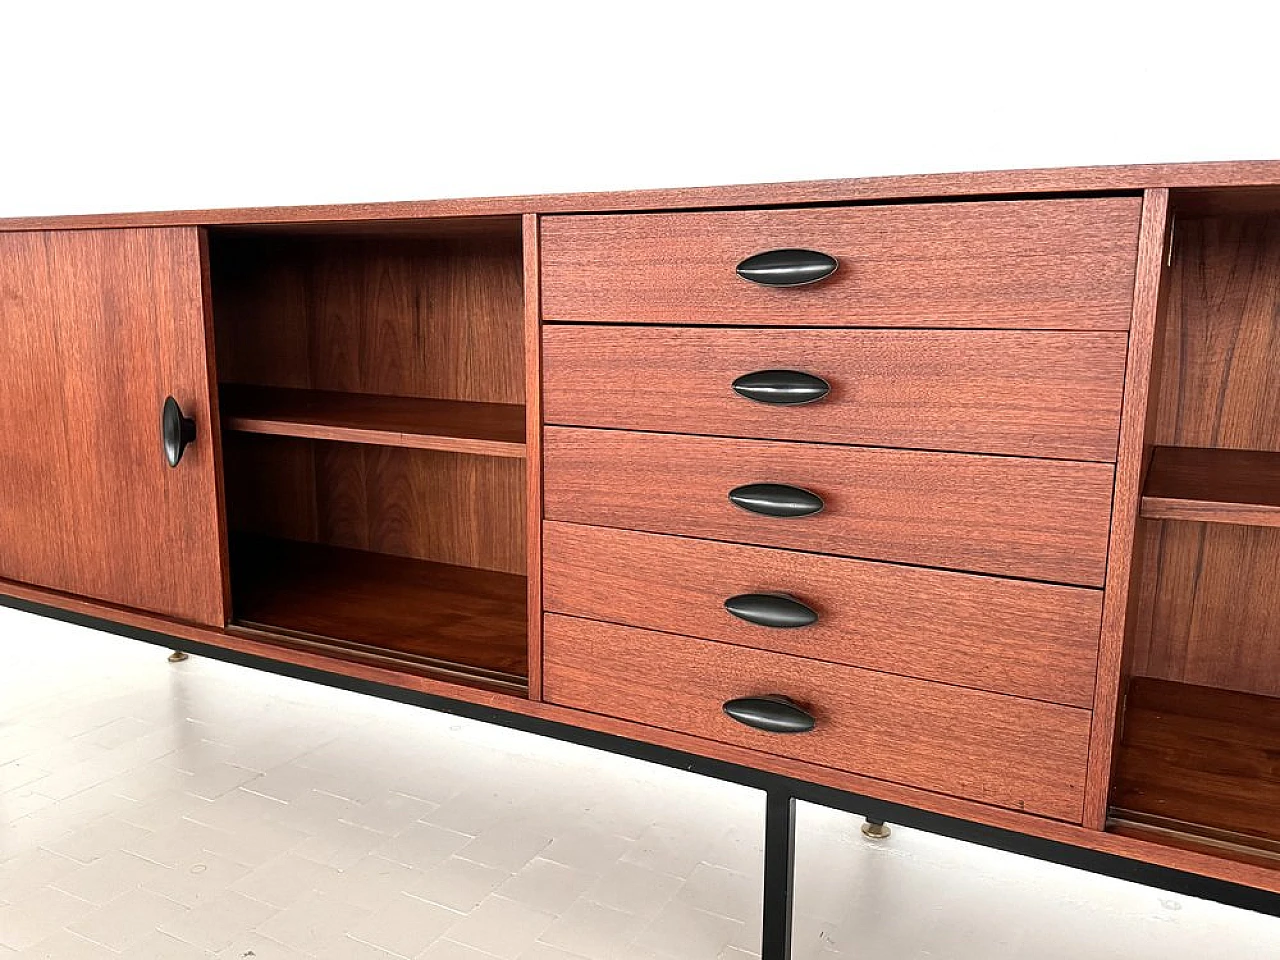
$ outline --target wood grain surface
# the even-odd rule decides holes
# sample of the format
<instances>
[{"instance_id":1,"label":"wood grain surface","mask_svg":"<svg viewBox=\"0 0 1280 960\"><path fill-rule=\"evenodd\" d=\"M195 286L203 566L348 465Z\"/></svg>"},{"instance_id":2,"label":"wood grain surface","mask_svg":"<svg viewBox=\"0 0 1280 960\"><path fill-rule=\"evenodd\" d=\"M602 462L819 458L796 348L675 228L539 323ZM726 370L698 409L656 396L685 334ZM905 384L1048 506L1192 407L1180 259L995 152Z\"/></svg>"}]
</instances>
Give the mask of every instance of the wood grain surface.
<instances>
[{"instance_id":1,"label":"wood grain surface","mask_svg":"<svg viewBox=\"0 0 1280 960\"><path fill-rule=\"evenodd\" d=\"M229 525L233 531L312 542L522 575L526 570L525 515L526 479L523 462L517 459L246 434L226 434L225 445Z\"/></svg>"},{"instance_id":2,"label":"wood grain surface","mask_svg":"<svg viewBox=\"0 0 1280 960\"><path fill-rule=\"evenodd\" d=\"M1163 446L1280 452L1280 303L1280 215L1196 218L1178 224L1165 316L1160 396L1152 442ZM1280 529L1234 528L1225 524L1163 521L1156 525L1144 574L1139 624L1134 639L1134 674L1280 697L1280 595L1276 573L1280 568Z\"/></svg>"},{"instance_id":3,"label":"wood grain surface","mask_svg":"<svg viewBox=\"0 0 1280 960\"><path fill-rule=\"evenodd\" d=\"M544 694L550 702L686 733L1058 819L1080 820L1089 726L1089 712L695 639L549 614L544 623ZM810 734L782 735L751 729L725 716L721 705L732 698L783 695L810 712L818 721Z\"/></svg>"},{"instance_id":4,"label":"wood grain surface","mask_svg":"<svg viewBox=\"0 0 1280 960\"><path fill-rule=\"evenodd\" d=\"M443 239L210 235L219 376L225 382L381 395L512 404L523 404L525 387L521 245L519 231L505 228L496 234Z\"/></svg>"},{"instance_id":5,"label":"wood grain surface","mask_svg":"<svg viewBox=\"0 0 1280 960\"><path fill-rule=\"evenodd\" d=\"M1183 520L1280 527L1280 453L1212 448L1158 447L1154 451L1141 503L1142 516L1153 519Z\"/></svg>"},{"instance_id":6,"label":"wood grain surface","mask_svg":"<svg viewBox=\"0 0 1280 960\"><path fill-rule=\"evenodd\" d=\"M542 367L540 298L539 223L536 215L526 215L522 222L522 251L524 270L523 294L525 401L526 488L524 513L527 584L528 634L528 695L535 701L541 699L542 563Z\"/></svg>"},{"instance_id":7,"label":"wood grain surface","mask_svg":"<svg viewBox=\"0 0 1280 960\"><path fill-rule=\"evenodd\" d=\"M334 655L371 656L402 669L426 671L435 675L468 677L524 692L527 668L525 579L520 576L338 547L258 537L236 537L232 544L235 622L337 649Z\"/></svg>"},{"instance_id":8,"label":"wood grain surface","mask_svg":"<svg viewBox=\"0 0 1280 960\"><path fill-rule=\"evenodd\" d=\"M525 412L522 405L382 396L301 389L225 384L219 392L225 428L241 432L512 457L525 456Z\"/></svg>"},{"instance_id":9,"label":"wood grain surface","mask_svg":"<svg viewBox=\"0 0 1280 960\"><path fill-rule=\"evenodd\" d=\"M0 576L219 627L225 622L225 590L210 387L208 329L204 306L199 232L193 229L34 233L0 235L0 560ZM196 438L175 470L164 461L160 431L161 409L169 394L197 424Z\"/></svg>"},{"instance_id":10,"label":"wood grain surface","mask_svg":"<svg viewBox=\"0 0 1280 960\"><path fill-rule=\"evenodd\" d=\"M547 519L683 535L1092 586L1103 583L1114 468L1105 464L724 439L548 426L544 433L544 514ZM822 512L808 517L784 519L751 514L728 501L728 492L739 485L762 482L795 485L818 494L826 504Z\"/></svg>"},{"instance_id":11,"label":"wood grain surface","mask_svg":"<svg viewBox=\"0 0 1280 960\"><path fill-rule=\"evenodd\" d=\"M1149 457L1158 388L1159 356L1162 341L1158 329L1168 277L1165 267L1170 230L1169 199L1167 190L1152 190L1144 196L1119 443L1108 556L1084 818L1084 826L1099 829L1106 823L1115 743L1120 722L1123 695L1131 668L1134 626L1139 604L1146 537L1139 535L1138 507Z\"/></svg>"},{"instance_id":12,"label":"wood grain surface","mask_svg":"<svg viewBox=\"0 0 1280 960\"><path fill-rule=\"evenodd\" d=\"M1097 199L902 205L820 209L710 212L613 216L547 217L543 223L543 319L553 321L693 324L761 324L843 326L985 327L1125 330L1130 319L1140 207L1138 197ZM815 250L836 257L841 265L829 279L799 287L767 287L745 281L735 273L736 264L752 254L783 247Z\"/></svg>"},{"instance_id":13,"label":"wood grain surface","mask_svg":"<svg viewBox=\"0 0 1280 960\"><path fill-rule=\"evenodd\" d=\"M1049 332L713 329L562 325L544 329L545 415L547 423L785 440L798 440L1104 461L1115 459L1127 340L1123 333ZM824 399L800 406L773 406L742 398L731 389L735 378L757 370L796 370L819 376L832 386Z\"/></svg>"},{"instance_id":14,"label":"wood grain surface","mask_svg":"<svg viewBox=\"0 0 1280 960\"><path fill-rule=\"evenodd\" d=\"M1113 814L1119 818L1154 817L1188 834L1229 835L1237 844L1258 846L1280 855L1280 708L1280 699L1137 677L1130 692L1122 742L1117 759Z\"/></svg>"},{"instance_id":15,"label":"wood grain surface","mask_svg":"<svg viewBox=\"0 0 1280 960\"><path fill-rule=\"evenodd\" d=\"M261 658L264 662L311 668L342 682L344 678L356 678L455 701L500 709L515 714L566 724L609 735L721 760L862 795L1127 858L1133 861L1152 863L1280 893L1280 870L1174 843L1105 832L834 769L759 751L573 709L367 663L354 663L317 650L285 646L240 630L216 630L8 581L0 581L0 602L38 603L45 608L122 625L121 630L149 630L154 637L183 639Z\"/></svg>"},{"instance_id":16,"label":"wood grain surface","mask_svg":"<svg viewBox=\"0 0 1280 960\"><path fill-rule=\"evenodd\" d=\"M481 198L127 213L101 213L56 217L36 216L0 219L0 230L222 224L245 226L268 224L322 224L327 232L343 226L360 231L359 221L404 221L466 217L495 217L521 214L764 206L813 203L850 203L892 199L919 199L1099 191L1140 191L1153 188L1273 188L1280 184L1280 160L1256 160L984 171L940 174L920 174L801 182Z\"/></svg>"},{"instance_id":17,"label":"wood grain surface","mask_svg":"<svg viewBox=\"0 0 1280 960\"><path fill-rule=\"evenodd\" d=\"M1102 600L1100 591L968 575L788 551L555 522L544 524L545 610L701 638L1080 707L1092 707ZM819 614L818 622L805 628L773 629L744 622L726 611L724 600L744 593L782 593L798 599Z\"/></svg>"}]
</instances>

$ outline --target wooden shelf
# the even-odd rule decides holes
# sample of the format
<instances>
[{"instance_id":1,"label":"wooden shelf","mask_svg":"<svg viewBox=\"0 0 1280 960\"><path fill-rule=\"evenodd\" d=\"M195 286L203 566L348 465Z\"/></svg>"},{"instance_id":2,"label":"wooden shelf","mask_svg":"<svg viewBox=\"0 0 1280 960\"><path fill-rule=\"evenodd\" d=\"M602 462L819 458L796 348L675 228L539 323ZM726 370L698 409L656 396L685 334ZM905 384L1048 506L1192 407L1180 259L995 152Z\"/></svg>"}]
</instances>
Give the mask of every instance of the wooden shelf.
<instances>
[{"instance_id":1,"label":"wooden shelf","mask_svg":"<svg viewBox=\"0 0 1280 960\"><path fill-rule=\"evenodd\" d=\"M519 458L525 456L525 411L523 405L472 402L228 384L220 387L220 402L224 427L232 431Z\"/></svg>"},{"instance_id":2,"label":"wooden shelf","mask_svg":"<svg viewBox=\"0 0 1280 960\"><path fill-rule=\"evenodd\" d=\"M526 577L325 545L243 535L232 537L234 623L240 627L271 634L274 641L316 649L339 657L509 692L527 692L527 622Z\"/></svg>"},{"instance_id":3,"label":"wooden shelf","mask_svg":"<svg viewBox=\"0 0 1280 960\"><path fill-rule=\"evenodd\" d=\"M1141 515L1147 518L1280 527L1280 453L1215 448L1157 447L1153 452L1141 503Z\"/></svg>"},{"instance_id":4,"label":"wooden shelf","mask_svg":"<svg viewBox=\"0 0 1280 960\"><path fill-rule=\"evenodd\" d=\"M1217 853L1237 851L1236 860L1280 859L1280 699L1148 678L1134 678L1130 688L1112 792L1113 830L1177 846L1214 848Z\"/></svg>"}]
</instances>

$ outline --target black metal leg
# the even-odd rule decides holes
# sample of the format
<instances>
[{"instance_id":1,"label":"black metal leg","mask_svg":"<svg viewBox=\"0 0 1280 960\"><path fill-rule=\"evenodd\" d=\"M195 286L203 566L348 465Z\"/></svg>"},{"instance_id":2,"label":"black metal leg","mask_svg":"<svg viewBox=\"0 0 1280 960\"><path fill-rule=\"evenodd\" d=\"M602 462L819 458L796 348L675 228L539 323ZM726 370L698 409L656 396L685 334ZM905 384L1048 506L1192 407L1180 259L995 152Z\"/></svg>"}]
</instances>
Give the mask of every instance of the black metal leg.
<instances>
[{"instance_id":1,"label":"black metal leg","mask_svg":"<svg viewBox=\"0 0 1280 960\"><path fill-rule=\"evenodd\" d=\"M766 793L766 812L764 866L764 894L761 960L790 960L793 904L795 839L795 799L789 793L770 791Z\"/></svg>"}]
</instances>

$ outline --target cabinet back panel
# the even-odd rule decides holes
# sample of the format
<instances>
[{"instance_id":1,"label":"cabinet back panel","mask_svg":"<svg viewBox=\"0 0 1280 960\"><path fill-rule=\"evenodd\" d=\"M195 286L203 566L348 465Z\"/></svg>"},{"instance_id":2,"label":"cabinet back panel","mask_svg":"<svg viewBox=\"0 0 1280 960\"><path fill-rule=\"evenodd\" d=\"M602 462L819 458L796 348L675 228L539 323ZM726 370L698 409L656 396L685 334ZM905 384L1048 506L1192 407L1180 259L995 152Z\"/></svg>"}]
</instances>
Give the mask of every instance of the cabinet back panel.
<instances>
[{"instance_id":1,"label":"cabinet back panel","mask_svg":"<svg viewBox=\"0 0 1280 960\"><path fill-rule=\"evenodd\" d=\"M211 246L212 284L220 379L229 382L403 396L508 403L524 402L522 263L520 233L504 231L485 236L442 239L225 236L213 235Z\"/></svg>"},{"instance_id":2,"label":"cabinet back panel","mask_svg":"<svg viewBox=\"0 0 1280 960\"><path fill-rule=\"evenodd\" d=\"M287 438L229 435L226 439L227 488L229 519L231 530L352 548L509 573L525 574L525 482L523 461L517 459Z\"/></svg>"},{"instance_id":3,"label":"cabinet back panel","mask_svg":"<svg viewBox=\"0 0 1280 960\"><path fill-rule=\"evenodd\" d=\"M1178 220L1164 316L1162 354L1157 372L1160 389L1152 442L1161 445L1280 451L1280 286L1280 215L1218 217ZM1139 675L1280 697L1280 530L1179 522L1148 522L1144 530L1147 551L1134 646L1133 673Z\"/></svg>"}]
</instances>

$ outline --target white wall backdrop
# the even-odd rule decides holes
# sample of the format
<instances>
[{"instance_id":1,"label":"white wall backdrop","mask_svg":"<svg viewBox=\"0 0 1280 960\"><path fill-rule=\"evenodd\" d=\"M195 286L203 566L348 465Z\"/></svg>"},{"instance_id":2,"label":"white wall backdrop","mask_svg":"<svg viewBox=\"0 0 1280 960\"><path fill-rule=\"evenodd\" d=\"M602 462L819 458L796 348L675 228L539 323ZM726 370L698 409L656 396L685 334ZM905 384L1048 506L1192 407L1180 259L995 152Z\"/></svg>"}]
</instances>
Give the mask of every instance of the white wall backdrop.
<instances>
[{"instance_id":1,"label":"white wall backdrop","mask_svg":"<svg viewBox=\"0 0 1280 960\"><path fill-rule=\"evenodd\" d=\"M1033 166L1280 157L1275 47L1280 5L1264 0L1084 0L1068 4L895 2L606 2L255 2L169 3L0 0L0 216L127 210L419 198L692 185Z\"/></svg>"}]
</instances>

